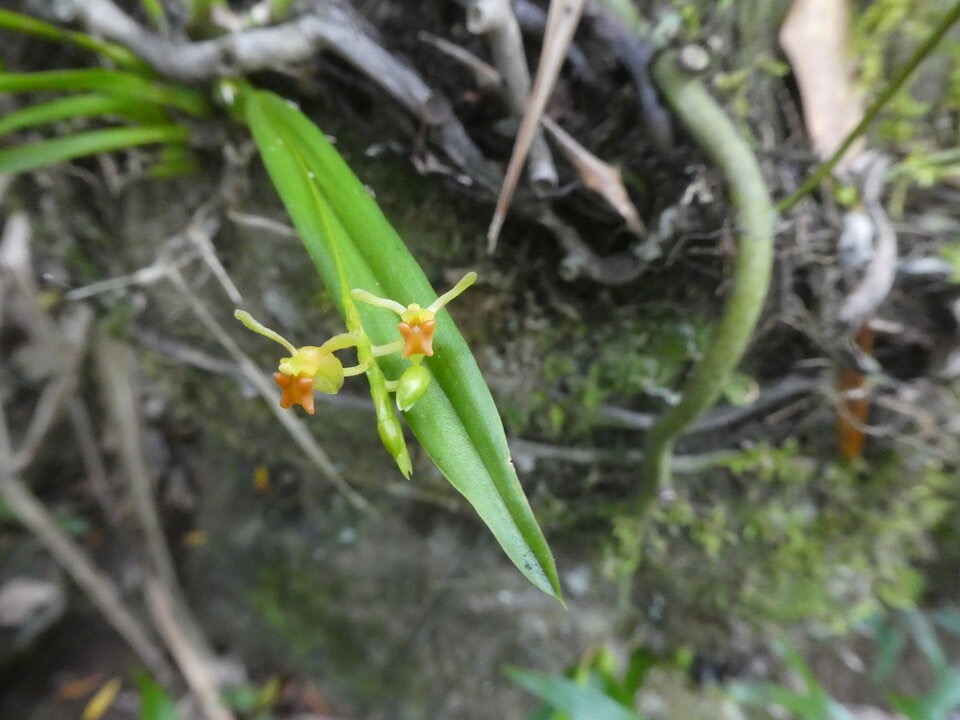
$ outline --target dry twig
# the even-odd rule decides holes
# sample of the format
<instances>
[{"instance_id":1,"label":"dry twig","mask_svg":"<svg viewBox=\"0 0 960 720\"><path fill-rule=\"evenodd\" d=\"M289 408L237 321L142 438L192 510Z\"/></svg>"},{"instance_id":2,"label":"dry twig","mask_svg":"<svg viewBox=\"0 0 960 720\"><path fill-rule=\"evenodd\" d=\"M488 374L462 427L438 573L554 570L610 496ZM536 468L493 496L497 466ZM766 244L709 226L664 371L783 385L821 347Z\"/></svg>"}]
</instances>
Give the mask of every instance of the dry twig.
<instances>
[{"instance_id":1,"label":"dry twig","mask_svg":"<svg viewBox=\"0 0 960 720\"><path fill-rule=\"evenodd\" d=\"M513 116L518 119L523 117L529 98L531 81L519 26L509 0L473 0L467 7L467 28L469 32L484 35L488 40L495 65L504 81L504 96L508 107ZM535 127L529 150L529 177L535 194L544 194L557 186L558 178L550 150L539 127Z\"/></svg>"},{"instance_id":2,"label":"dry twig","mask_svg":"<svg viewBox=\"0 0 960 720\"><path fill-rule=\"evenodd\" d=\"M110 577L97 568L84 551L61 530L56 520L18 475L18 470L30 465L37 449L70 397L66 389L72 386L85 353L85 343L92 317L90 310L82 310L73 320L75 345L63 348L51 320L44 315L40 323L30 323L34 339L45 346L46 352L59 361L58 376L50 382L43 394L48 400L35 411L30 423L29 442L14 455L4 410L0 406L0 494L22 524L30 530L87 595L109 623L130 646L149 670L163 683L170 683L175 675L149 633L125 605L120 591ZM8 221L0 253L4 260L0 271L0 300L11 293L11 284L19 285L20 296L32 315L43 315L32 282L24 283L23 278L32 278L29 260L29 226L23 216L15 216ZM11 267L11 262L20 262L19 267ZM16 252L10 252L11 246L17 246ZM21 281L9 282L19 276Z\"/></svg>"},{"instance_id":3,"label":"dry twig","mask_svg":"<svg viewBox=\"0 0 960 720\"><path fill-rule=\"evenodd\" d=\"M888 158L874 153L868 153L861 158L867 163L862 176L862 198L873 227L874 246L872 256L860 282L844 299L838 311L838 319L848 328L856 328L872 316L886 298L893 286L896 274L897 260L897 235L882 206L881 197L885 173L890 163Z\"/></svg>"},{"instance_id":4,"label":"dry twig","mask_svg":"<svg viewBox=\"0 0 960 720\"><path fill-rule=\"evenodd\" d=\"M576 230L557 216L551 209L547 208L539 214L538 221L553 233L565 250L566 256L561 265L560 274L563 279L570 280L583 276L605 285L621 285L636 279L647 265L633 253L621 252L606 256L597 255L581 238Z\"/></svg>"},{"instance_id":5,"label":"dry twig","mask_svg":"<svg viewBox=\"0 0 960 720\"><path fill-rule=\"evenodd\" d=\"M584 6L586 0L551 0L540 63L525 113L523 118L488 232L488 252L493 252L508 209L519 179L520 172L532 143L547 101L552 91Z\"/></svg>"},{"instance_id":6,"label":"dry twig","mask_svg":"<svg viewBox=\"0 0 960 720\"><path fill-rule=\"evenodd\" d=\"M234 716L219 703L217 686L211 674L209 659L196 645L197 634L184 631L190 625L183 623L182 608L178 614L178 603L170 592L170 588L157 578L147 577L145 581L145 590L148 607L155 624L165 643L178 664L185 679L199 701L203 712L208 720L234 720Z\"/></svg>"},{"instance_id":7,"label":"dry twig","mask_svg":"<svg viewBox=\"0 0 960 720\"><path fill-rule=\"evenodd\" d=\"M90 486L103 514L113 526L119 525L120 517L118 509L118 500L110 484L105 465L94 431L94 426L88 407L78 394L70 400L68 410L69 418Z\"/></svg>"},{"instance_id":8,"label":"dry twig","mask_svg":"<svg viewBox=\"0 0 960 720\"><path fill-rule=\"evenodd\" d=\"M503 81L501 74L493 67L469 51L445 39L421 30L418 34L419 40L430 45L467 68L473 73L475 82L479 88L486 90L494 89L500 86Z\"/></svg>"}]
</instances>

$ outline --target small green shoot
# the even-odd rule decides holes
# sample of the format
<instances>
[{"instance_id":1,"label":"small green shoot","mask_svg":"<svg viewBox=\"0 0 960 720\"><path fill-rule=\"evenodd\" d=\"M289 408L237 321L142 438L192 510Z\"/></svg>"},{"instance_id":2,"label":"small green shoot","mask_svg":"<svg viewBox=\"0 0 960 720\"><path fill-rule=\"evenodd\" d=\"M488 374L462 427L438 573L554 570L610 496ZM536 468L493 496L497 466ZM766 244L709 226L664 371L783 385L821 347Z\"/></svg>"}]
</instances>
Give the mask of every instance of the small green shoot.
<instances>
[{"instance_id":1,"label":"small green shoot","mask_svg":"<svg viewBox=\"0 0 960 720\"><path fill-rule=\"evenodd\" d=\"M166 691L148 675L140 674L136 679L141 698L140 720L182 720L177 713L174 701Z\"/></svg>"},{"instance_id":2,"label":"small green shoot","mask_svg":"<svg viewBox=\"0 0 960 720\"><path fill-rule=\"evenodd\" d=\"M661 658L646 647L640 646L631 653L626 669L621 673L620 664L612 651L605 646L590 650L572 669L562 675L540 676L522 670L510 669L505 672L514 680L517 673L527 676L527 684L520 684L540 697L545 703L530 715L526 720L571 720L574 716L570 711L571 705L563 699L575 696L577 702L590 703L597 692L632 713L637 694L644 683L650 670L661 662ZM534 683L541 689L539 693L530 688ZM553 679L559 679L561 683L554 683ZM538 679L531 681L530 675ZM572 683L576 689L567 684ZM598 715L586 717L602 717Z\"/></svg>"},{"instance_id":3,"label":"small green shoot","mask_svg":"<svg viewBox=\"0 0 960 720\"><path fill-rule=\"evenodd\" d=\"M957 240L943 245L940 249L940 257L952 266L952 273L950 279L951 283L960 284L960 240Z\"/></svg>"},{"instance_id":4,"label":"small green shoot","mask_svg":"<svg viewBox=\"0 0 960 720\"><path fill-rule=\"evenodd\" d=\"M507 667L504 671L508 678L571 720L642 720L641 716L628 707L618 702L596 687L581 684L560 675L544 675L513 667Z\"/></svg>"},{"instance_id":5,"label":"small green shoot","mask_svg":"<svg viewBox=\"0 0 960 720\"><path fill-rule=\"evenodd\" d=\"M874 621L872 629L879 653L871 671L871 678L883 689L895 675L899 661L911 640L930 670L934 680L933 686L923 693L911 696L887 691L886 695L893 708L910 720L949 720L960 707L960 665L951 663L937 635L936 628L960 637L960 613L954 607L927 614L917 610L908 610Z\"/></svg>"},{"instance_id":6,"label":"small green shoot","mask_svg":"<svg viewBox=\"0 0 960 720\"><path fill-rule=\"evenodd\" d=\"M743 704L764 707L778 707L789 712L801 720L856 720L855 716L830 697L824 688L816 679L807 663L795 649L784 643L779 646L779 651L786 665L795 673L802 684L802 689L796 690L773 683L735 683L731 688L731 694L734 699Z\"/></svg>"}]
</instances>

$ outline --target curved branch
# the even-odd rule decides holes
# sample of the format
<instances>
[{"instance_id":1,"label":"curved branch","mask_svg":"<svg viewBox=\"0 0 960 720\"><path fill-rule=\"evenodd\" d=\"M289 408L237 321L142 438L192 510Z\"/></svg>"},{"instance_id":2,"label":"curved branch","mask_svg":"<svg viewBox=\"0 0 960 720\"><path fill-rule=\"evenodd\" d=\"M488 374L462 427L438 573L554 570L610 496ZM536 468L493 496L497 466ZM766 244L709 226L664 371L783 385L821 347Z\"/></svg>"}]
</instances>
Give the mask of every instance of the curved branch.
<instances>
[{"instance_id":1,"label":"curved branch","mask_svg":"<svg viewBox=\"0 0 960 720\"><path fill-rule=\"evenodd\" d=\"M661 56L654 65L655 78L673 110L702 149L724 174L736 212L740 231L737 241L737 257L731 281L731 288L722 317L714 330L709 346L685 385L681 401L662 415L647 434L644 455L642 485L638 501L641 514L656 495L657 488L670 477L670 461L675 440L689 425L714 404L729 376L737 366L749 342L766 298L772 268L774 212L764 180L755 157L732 123L699 81L679 69L674 51Z\"/></svg>"}]
</instances>

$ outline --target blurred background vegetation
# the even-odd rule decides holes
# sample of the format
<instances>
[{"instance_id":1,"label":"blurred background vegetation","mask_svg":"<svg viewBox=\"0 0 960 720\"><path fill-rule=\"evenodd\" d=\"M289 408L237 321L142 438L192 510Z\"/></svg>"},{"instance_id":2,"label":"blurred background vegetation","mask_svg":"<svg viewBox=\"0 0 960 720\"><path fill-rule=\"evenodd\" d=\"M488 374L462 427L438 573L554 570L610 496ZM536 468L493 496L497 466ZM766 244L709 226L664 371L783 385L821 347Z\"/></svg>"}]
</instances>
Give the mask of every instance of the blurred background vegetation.
<instances>
[{"instance_id":1,"label":"blurred background vegetation","mask_svg":"<svg viewBox=\"0 0 960 720\"><path fill-rule=\"evenodd\" d=\"M658 136L669 113L637 53L696 47L710 60L698 76L753 149L775 201L791 195L821 159L808 113L814 100L800 74L850 77L850 93L835 102L862 112L956 6L945 0L825 2L818 9L849 13L840 65L811 48L812 69L782 50L790 1L666 1L628 3L650 27L634 45L606 3L589 3L546 112L590 155L614 166L646 229L631 227L555 144L556 187L538 195L524 179L494 254L484 238L519 121L498 90L477 81L493 58L485 40L466 29L467 2L374 0L253 3L164 0L89 3L85 12L24 0L3 9L0 87L0 273L0 395L12 446L0 445L6 491L0 500L0 718L161 718L458 718L954 718L960 703L958 438L960 427L960 29L953 27L870 125L862 152L882 153L891 163L874 198L850 167L777 218L773 283L750 349L714 407L677 442L674 476L643 519L635 513L644 431L680 396L683 380L706 348L728 286L738 228L724 179L675 120ZM525 583L469 508L411 439L414 477L407 482L380 446L370 399L362 387L317 400L317 415L280 422L256 391L243 362L271 371L275 352L233 325L237 297L286 336L311 343L343 329L219 80L234 74L236 58L221 53L211 76L184 78L114 36L90 19L109 5L168 50L316 18L328 34L304 58L243 69L248 80L294 101L334 142L439 290L475 268L480 282L457 301L454 314L498 403L521 482L557 559L567 608ZM874 256L876 205L898 239L893 285L866 322L871 342L859 344L837 316ZM538 64L547 2L514 2L530 67ZM52 536L66 538L97 574L89 586L72 582L68 556L48 552ZM384 54L384 72L372 76L337 38L366 38ZM49 522L34 523L10 502L13 478L27 486ZM158 558L169 557L169 597L150 590ZM388 82L395 77L430 91L420 106ZM92 586L118 600L108 613Z\"/></svg>"}]
</instances>

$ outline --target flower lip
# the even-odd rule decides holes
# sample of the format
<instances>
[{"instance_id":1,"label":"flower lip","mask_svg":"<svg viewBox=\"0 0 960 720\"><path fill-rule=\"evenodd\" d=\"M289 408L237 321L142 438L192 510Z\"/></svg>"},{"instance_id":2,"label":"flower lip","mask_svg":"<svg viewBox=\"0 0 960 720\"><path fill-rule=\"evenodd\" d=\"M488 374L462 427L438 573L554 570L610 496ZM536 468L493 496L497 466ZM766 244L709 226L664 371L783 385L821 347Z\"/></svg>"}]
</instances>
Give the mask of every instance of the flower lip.
<instances>
[{"instance_id":1,"label":"flower lip","mask_svg":"<svg viewBox=\"0 0 960 720\"><path fill-rule=\"evenodd\" d=\"M300 375L290 375L279 371L273 374L275 383L281 388L282 392L280 402L280 407L286 409L296 405L301 405L307 413L313 415L315 411L314 400L314 381L311 377Z\"/></svg>"},{"instance_id":2,"label":"flower lip","mask_svg":"<svg viewBox=\"0 0 960 720\"><path fill-rule=\"evenodd\" d=\"M437 323L434 319L421 322L400 322L397 327L404 341L404 346L401 354L404 359L417 355L430 356L434 354L432 346Z\"/></svg>"}]
</instances>

